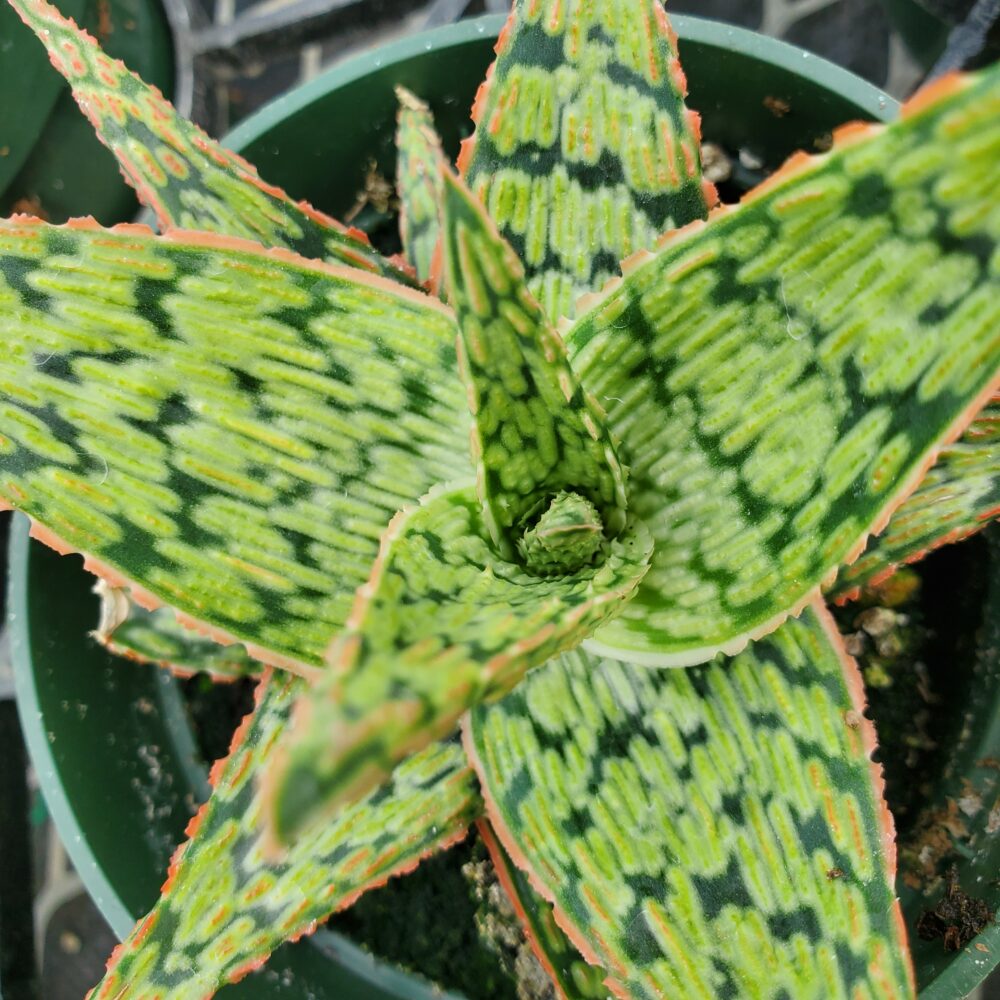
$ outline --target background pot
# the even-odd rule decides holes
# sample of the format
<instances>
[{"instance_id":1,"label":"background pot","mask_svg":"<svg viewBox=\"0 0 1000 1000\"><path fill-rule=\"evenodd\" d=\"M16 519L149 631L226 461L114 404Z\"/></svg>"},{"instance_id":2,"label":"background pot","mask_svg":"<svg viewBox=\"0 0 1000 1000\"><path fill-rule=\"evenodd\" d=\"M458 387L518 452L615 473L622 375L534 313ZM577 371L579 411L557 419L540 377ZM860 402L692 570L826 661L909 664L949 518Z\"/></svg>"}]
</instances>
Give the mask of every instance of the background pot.
<instances>
[{"instance_id":1,"label":"background pot","mask_svg":"<svg viewBox=\"0 0 1000 1000\"><path fill-rule=\"evenodd\" d=\"M6 2L0 5L0 165L0 216L21 210L59 223L73 216L92 215L107 225L134 217L139 204L122 177L111 153L101 145L88 121L81 114L64 79L51 67L45 49ZM59 9L97 37L109 55L118 58L170 97L174 93L175 71L173 42L162 0L56 0Z\"/></svg>"},{"instance_id":2,"label":"background pot","mask_svg":"<svg viewBox=\"0 0 1000 1000\"><path fill-rule=\"evenodd\" d=\"M882 0L891 21L915 59L925 69L929 69L943 52L951 29L962 20L972 6L973 0ZM987 45L980 57L974 62L978 65L984 65L1000 57L1000 22L997 22L988 36Z\"/></svg>"},{"instance_id":3,"label":"background pot","mask_svg":"<svg viewBox=\"0 0 1000 1000\"><path fill-rule=\"evenodd\" d=\"M12 535L9 608L18 701L26 737L50 811L81 877L114 930L122 936L156 899L167 862L194 804L206 791L205 766L198 758L177 687L168 674L111 658L85 637L96 622L97 604L78 557L62 557L28 540L26 524L18 523ZM356 207L372 159L384 177L394 172L395 85L400 82L429 101L450 152L470 129L467 109L492 57L492 46L503 19L495 17L462 23L405 40L342 64L263 109L231 134L228 144L245 154L267 179L339 216ZM744 30L693 18L676 17L683 60L691 87L690 105L703 113L705 137L744 154L742 171L776 167L793 150L823 148L833 127L853 118L893 117L895 102L870 85L810 53ZM277 952L265 971L219 994L228 1000L311 996L317 1000L441 996L416 980L375 961L341 937L322 930L313 937ZM369 211L368 221L377 227L381 219Z\"/></svg>"}]
</instances>

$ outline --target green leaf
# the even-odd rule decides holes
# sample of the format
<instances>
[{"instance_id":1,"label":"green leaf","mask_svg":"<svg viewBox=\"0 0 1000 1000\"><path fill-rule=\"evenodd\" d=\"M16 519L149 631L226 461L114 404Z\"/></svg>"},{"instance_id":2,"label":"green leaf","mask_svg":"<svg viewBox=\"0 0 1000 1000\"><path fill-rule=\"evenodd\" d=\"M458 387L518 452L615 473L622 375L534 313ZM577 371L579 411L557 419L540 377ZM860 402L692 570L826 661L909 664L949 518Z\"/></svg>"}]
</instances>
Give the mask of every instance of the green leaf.
<instances>
[{"instance_id":1,"label":"green leaf","mask_svg":"<svg viewBox=\"0 0 1000 1000\"><path fill-rule=\"evenodd\" d=\"M25 29L19 25L16 12L4 3L0 8L0 37L4 38L3 65L4 100L0 106L0 133L2 137L3 155L0 159L0 196L12 184L31 153L65 85L51 67L42 50L25 43ZM60 0L67 15L83 19L87 12L86 0Z\"/></svg>"},{"instance_id":2,"label":"green leaf","mask_svg":"<svg viewBox=\"0 0 1000 1000\"><path fill-rule=\"evenodd\" d=\"M403 87L396 87L400 105L397 133L397 185L400 201L400 231L406 258L413 267L419 280L426 284L435 279L435 261L441 235L440 208L442 194L441 171L446 162L429 107Z\"/></svg>"},{"instance_id":3,"label":"green leaf","mask_svg":"<svg viewBox=\"0 0 1000 1000\"><path fill-rule=\"evenodd\" d=\"M455 730L460 715L474 703L503 695L532 668L579 642L626 601L647 567L650 541L643 529L630 525L609 545L605 559L570 576L539 577L516 564L499 560L491 547L474 487L433 490L417 508L401 512L390 525L371 579L360 589L347 627L330 650L328 677L300 699L288 763L268 776L274 791L272 814L277 840L287 843L317 811L332 813L384 781L402 757Z\"/></svg>"},{"instance_id":4,"label":"green leaf","mask_svg":"<svg viewBox=\"0 0 1000 1000\"><path fill-rule=\"evenodd\" d=\"M215 990L260 966L280 943L313 932L317 923L391 877L413 869L425 855L461 840L481 805L475 780L457 744L435 744L401 764L383 790L345 811L338 819L304 835L282 860L269 859L264 850L261 795L254 779L278 751L287 732L291 708L305 683L284 672L268 672L258 689L258 704L236 735L229 757L213 771L214 794L188 827L189 841L175 853L161 899L112 955L107 974L90 995L93 1000L188 1000L212 995Z\"/></svg>"},{"instance_id":5,"label":"green leaf","mask_svg":"<svg viewBox=\"0 0 1000 1000\"><path fill-rule=\"evenodd\" d=\"M134 599L144 606L170 605L223 641L246 642L253 656L304 674L316 673L330 639L344 623L356 587L365 581L389 518L438 482L472 475L467 453L467 406L456 370L452 314L426 296L377 277L206 234L153 235L142 226L106 231L84 223L58 228L23 219L0 221L0 499L38 522L34 531L59 548L84 552L89 566L116 586L131 581Z\"/></svg>"},{"instance_id":6,"label":"green leaf","mask_svg":"<svg viewBox=\"0 0 1000 1000\"><path fill-rule=\"evenodd\" d=\"M113 654L140 663L152 663L170 670L180 676L189 676L199 672L206 673L215 681L229 681L261 672L261 664L252 658L240 643L221 645L213 639L181 624L172 609L162 607L150 612L130 601L125 588L112 586L99 578L94 589L101 599L100 622L91 636Z\"/></svg>"},{"instance_id":7,"label":"green leaf","mask_svg":"<svg viewBox=\"0 0 1000 1000\"><path fill-rule=\"evenodd\" d=\"M449 173L444 177L443 250L446 285L460 327L460 366L467 384L474 423L473 452L478 463L479 487L489 533L505 558L512 558L524 534L560 493L582 498L594 505L604 522L596 527L608 537L614 537L625 523L624 474L604 422L604 412L577 382L566 359L565 347L524 285L522 265L466 188ZM567 553L567 568L574 569L575 549Z\"/></svg>"},{"instance_id":8,"label":"green leaf","mask_svg":"<svg viewBox=\"0 0 1000 1000\"><path fill-rule=\"evenodd\" d=\"M917 489L892 516L883 533L870 539L867 548L858 561L842 570L828 595L839 602L849 599L865 584L879 582L890 575L900 564L914 562L941 545L961 540L981 529L1000 511L1000 404L996 400L983 409L960 440L944 449Z\"/></svg>"},{"instance_id":9,"label":"green leaf","mask_svg":"<svg viewBox=\"0 0 1000 1000\"><path fill-rule=\"evenodd\" d=\"M881 798L881 770L870 763L875 731L864 717L861 680L823 607L817 604L731 661L686 671L655 671L574 651L534 674L500 703L472 711L466 734L467 749L480 777L492 826L539 893L554 903L559 921L585 954L608 969L612 993L626 998L794 997L798 1000L866 997L893 1000L914 996L900 913L893 894L894 852L891 818Z\"/></svg>"},{"instance_id":10,"label":"green leaf","mask_svg":"<svg viewBox=\"0 0 1000 1000\"><path fill-rule=\"evenodd\" d=\"M89 118L102 142L115 154L126 180L136 189L141 201L155 211L160 227L194 229L250 239L268 246L286 247L307 258L325 259L408 282L408 278L396 263L382 259L359 230L350 230L304 203L294 203L284 192L260 179L255 168L177 114L156 88L149 86L117 60L105 56L95 40L45 0L10 0L11 4L46 47L53 64L68 80L81 110Z\"/></svg>"},{"instance_id":11,"label":"green leaf","mask_svg":"<svg viewBox=\"0 0 1000 1000\"><path fill-rule=\"evenodd\" d=\"M557 924L551 905L534 891L527 876L515 865L486 820L481 818L476 824L481 838L487 847L499 882L515 910L532 950L551 980L557 1000L605 1000L609 992L604 984L605 974L603 970L587 963Z\"/></svg>"},{"instance_id":12,"label":"green leaf","mask_svg":"<svg viewBox=\"0 0 1000 1000\"><path fill-rule=\"evenodd\" d=\"M676 41L659 0L607 3L567 3L563 0L518 0L497 45L498 56L472 109L477 128L459 158L459 168L526 267L530 287L551 320L573 315L576 299L618 274L619 261L653 244L659 234L704 216L716 199L714 188L701 178L698 116L684 108L686 82L677 57Z\"/></svg>"},{"instance_id":13,"label":"green leaf","mask_svg":"<svg viewBox=\"0 0 1000 1000\"><path fill-rule=\"evenodd\" d=\"M949 79L888 128L856 126L823 158L800 157L739 205L675 236L602 297L566 335L571 361L582 382L609 408L609 421L629 470L629 509L651 529L656 545L653 566L626 612L596 637L594 651L652 665L688 664L740 649L747 639L770 631L856 556L919 482L938 450L959 435L996 390L1000 371L1000 280L996 192L1000 187L1000 68L976 76Z\"/></svg>"}]
</instances>

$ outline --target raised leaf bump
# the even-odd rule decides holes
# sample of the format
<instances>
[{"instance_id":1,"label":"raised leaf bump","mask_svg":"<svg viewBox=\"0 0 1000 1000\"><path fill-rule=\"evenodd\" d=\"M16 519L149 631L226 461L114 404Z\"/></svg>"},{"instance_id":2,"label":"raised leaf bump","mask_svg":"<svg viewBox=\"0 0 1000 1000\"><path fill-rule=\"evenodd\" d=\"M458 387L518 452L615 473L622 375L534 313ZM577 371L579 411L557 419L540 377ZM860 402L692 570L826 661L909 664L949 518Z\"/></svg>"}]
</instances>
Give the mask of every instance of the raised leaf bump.
<instances>
[{"instance_id":1,"label":"raised leaf bump","mask_svg":"<svg viewBox=\"0 0 1000 1000\"><path fill-rule=\"evenodd\" d=\"M8 0L48 50L52 63L70 82L75 99L104 144L115 154L124 175L144 204L153 209L161 227L193 229L249 239L270 246L285 247L307 258L325 259L411 283L410 277L395 263L380 256L359 230L350 230L306 204L293 202L283 191L261 180L255 168L178 114L157 89L146 84L120 62L105 55L95 40L45 0Z\"/></svg>"},{"instance_id":2,"label":"raised leaf bump","mask_svg":"<svg viewBox=\"0 0 1000 1000\"><path fill-rule=\"evenodd\" d=\"M842 569L828 596L839 602L850 598L859 587L877 582L891 574L899 564L914 562L941 545L961 540L984 527L1000 513L1000 404L995 400L982 410L960 440L944 449L917 489L897 510L882 533L870 539L864 553L856 562Z\"/></svg>"},{"instance_id":3,"label":"raised leaf bump","mask_svg":"<svg viewBox=\"0 0 1000 1000\"><path fill-rule=\"evenodd\" d=\"M434 490L417 508L399 513L390 526L370 581L360 588L347 627L330 650L328 676L300 699L288 761L268 777L274 793L271 817L278 842L288 842L317 811L332 812L385 780L401 757L453 731L461 714L473 704L505 694L529 670L575 644L623 605L646 569L650 543L641 526L630 525L609 544L605 559L570 576L540 577L495 556L473 486Z\"/></svg>"},{"instance_id":4,"label":"raised leaf bump","mask_svg":"<svg viewBox=\"0 0 1000 1000\"><path fill-rule=\"evenodd\" d=\"M419 280L426 284L434 280L440 241L441 168L446 162L428 105L404 88L398 86L397 95L400 103L397 133L397 188L400 200L400 232L406 258L413 267Z\"/></svg>"},{"instance_id":5,"label":"raised leaf bump","mask_svg":"<svg viewBox=\"0 0 1000 1000\"><path fill-rule=\"evenodd\" d=\"M519 918L533 952L551 979L556 1000L604 1000L607 996L603 970L586 962L555 921L551 905L535 892L525 874L513 862L485 819L479 819L476 824L482 841L486 844L498 879Z\"/></svg>"},{"instance_id":6,"label":"raised leaf bump","mask_svg":"<svg viewBox=\"0 0 1000 1000\"><path fill-rule=\"evenodd\" d=\"M555 909L576 944L608 970L613 994L638 1000L663 997L792 996L798 1000L867 997L897 1000L915 995L892 881L895 864L891 818L882 801L880 769L869 763L875 736L863 713L860 675L845 653L827 612L816 605L731 661L685 671L653 671L575 651L533 674L501 702L472 711L465 739L482 784L491 823L506 847Z\"/></svg>"},{"instance_id":7,"label":"raised leaf bump","mask_svg":"<svg viewBox=\"0 0 1000 1000\"><path fill-rule=\"evenodd\" d=\"M956 79L891 127L856 130L824 158L801 158L742 204L672 238L651 259L633 270L566 334L571 360L581 380L609 406L609 421L630 471L629 509L646 522L657 542L653 566L626 612L595 638L594 651L653 664L694 664L773 628L854 557L915 487L941 447L954 440L996 389L1000 365L996 192L1000 184L1000 69Z\"/></svg>"},{"instance_id":8,"label":"raised leaf bump","mask_svg":"<svg viewBox=\"0 0 1000 1000\"><path fill-rule=\"evenodd\" d=\"M467 407L454 364L454 322L436 301L380 278L205 234L155 237L144 228L48 227L32 219L0 221L0 393L0 500L40 521L47 541L83 552L101 575L139 587L139 603L169 605L226 639L243 640L257 657L307 674L319 667L328 642L345 620L355 588L366 579L384 527L397 510L423 495L434 483L472 474L466 451Z\"/></svg>"},{"instance_id":9,"label":"raised leaf bump","mask_svg":"<svg viewBox=\"0 0 1000 1000\"><path fill-rule=\"evenodd\" d=\"M466 188L451 174L445 174L443 192L443 252L446 286L458 320L461 367L467 385L474 424L473 453L478 465L479 487L489 533L505 558L513 558L524 534L552 501L564 492L593 502L602 517L605 537L613 538L625 523L624 475L599 406L583 389L570 369L562 341L524 285L522 265Z\"/></svg>"},{"instance_id":10,"label":"raised leaf bump","mask_svg":"<svg viewBox=\"0 0 1000 1000\"><path fill-rule=\"evenodd\" d=\"M618 274L618 263L639 250L651 248L659 234L704 216L716 198L714 188L701 177L698 118L683 106L686 84L677 56L676 41L659 0L598 4L583 0L516 0L511 16L497 44L498 56L477 96L473 116L478 127L459 158L460 169L526 267L530 287L551 320L573 315L577 298Z\"/></svg>"},{"instance_id":11,"label":"raised leaf bump","mask_svg":"<svg viewBox=\"0 0 1000 1000\"><path fill-rule=\"evenodd\" d=\"M261 663L252 658L241 644L220 645L217 641L181 624L172 609L160 608L150 611L130 601L126 588L112 586L102 579L98 579L94 589L101 599L100 619L92 637L114 655L140 663L152 663L170 670L181 677L203 672L219 683L261 673Z\"/></svg>"},{"instance_id":12,"label":"raised leaf bump","mask_svg":"<svg viewBox=\"0 0 1000 1000\"><path fill-rule=\"evenodd\" d=\"M268 671L258 690L258 705L237 733L229 757L213 771L213 796L188 826L189 841L176 852L159 902L114 952L106 975L89 996L94 1000L185 1000L206 996L260 966L280 943L311 933L319 921L350 904L364 892L416 866L425 855L460 841L481 806L475 779L456 744L435 744L403 763L380 793L356 804L321 829L307 832L281 860L268 859L263 850L262 799L255 777L269 765L288 730L290 711L305 682L286 673Z\"/></svg>"}]
</instances>

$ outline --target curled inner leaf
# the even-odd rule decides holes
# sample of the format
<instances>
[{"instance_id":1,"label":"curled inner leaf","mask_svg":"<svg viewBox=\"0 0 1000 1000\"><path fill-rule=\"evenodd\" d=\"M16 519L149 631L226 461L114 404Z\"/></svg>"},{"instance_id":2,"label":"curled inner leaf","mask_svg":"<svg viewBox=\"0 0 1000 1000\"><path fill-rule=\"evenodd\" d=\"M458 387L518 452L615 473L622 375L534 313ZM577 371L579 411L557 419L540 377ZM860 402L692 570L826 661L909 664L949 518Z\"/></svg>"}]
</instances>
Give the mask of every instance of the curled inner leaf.
<instances>
[{"instance_id":1,"label":"curled inner leaf","mask_svg":"<svg viewBox=\"0 0 1000 1000\"><path fill-rule=\"evenodd\" d=\"M383 540L382 551L370 581L360 589L347 628L331 648L329 679L303 694L285 763L268 777L273 794L271 819L278 841L287 842L317 811L334 811L384 781L400 758L453 731L461 714L473 704L503 695L529 671L560 651L571 648L624 605L645 573L650 553L649 536L640 525L630 524L609 544L606 558L571 575L543 577L495 556L473 486L431 492L420 506L397 516Z\"/></svg>"},{"instance_id":2,"label":"curled inner leaf","mask_svg":"<svg viewBox=\"0 0 1000 1000\"><path fill-rule=\"evenodd\" d=\"M458 319L461 366L474 418L473 453L478 462L479 488L489 532L505 559L536 550L537 539L521 539L548 502L559 493L571 493L589 501L600 515L607 538L614 538L625 524L625 475L605 424L603 411L577 380L567 360L564 345L525 286L523 266L468 189L454 175L444 175L444 265L449 297Z\"/></svg>"},{"instance_id":3,"label":"curled inner leaf","mask_svg":"<svg viewBox=\"0 0 1000 1000\"><path fill-rule=\"evenodd\" d=\"M554 497L531 528L527 529L516 544L527 568L542 575L556 575L573 572L594 562L604 550L606 541L600 516L593 504L578 494L563 491Z\"/></svg>"}]
</instances>

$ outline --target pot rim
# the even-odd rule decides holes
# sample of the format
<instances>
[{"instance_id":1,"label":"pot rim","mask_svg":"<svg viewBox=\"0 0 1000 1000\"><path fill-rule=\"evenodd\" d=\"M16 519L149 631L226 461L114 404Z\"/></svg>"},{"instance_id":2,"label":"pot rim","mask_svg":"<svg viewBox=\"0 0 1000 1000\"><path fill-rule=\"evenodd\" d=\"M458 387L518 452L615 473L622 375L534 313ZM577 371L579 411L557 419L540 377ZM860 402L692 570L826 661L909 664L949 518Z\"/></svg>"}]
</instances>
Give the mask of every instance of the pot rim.
<instances>
[{"instance_id":1,"label":"pot rim","mask_svg":"<svg viewBox=\"0 0 1000 1000\"><path fill-rule=\"evenodd\" d=\"M490 14L421 32L354 55L264 105L225 135L221 141L226 147L239 151L259 139L278 124L300 112L331 91L355 82L372 72L428 52L450 49L487 37L497 37L507 18L505 14ZM735 50L767 65L801 76L805 65L813 82L835 92L877 120L892 120L898 113L899 103L875 85L823 57L790 43L741 27L693 15L673 14L670 20L682 42L694 42L726 51Z\"/></svg>"},{"instance_id":2,"label":"pot rim","mask_svg":"<svg viewBox=\"0 0 1000 1000\"><path fill-rule=\"evenodd\" d=\"M84 886L120 939L132 930L136 920L94 856L65 789L43 722L28 631L29 612L28 573L30 550L28 518L17 517L11 529L8 587L8 617L17 704L25 739L50 814L66 850ZM420 33L354 55L266 104L221 139L222 145L239 152L331 92L414 57L460 47L498 35L508 16L501 14L469 19ZM801 77L851 103L873 120L888 121L897 116L899 103L874 85L824 58L789 43L743 28L704 18L677 14L670 18L682 44L692 42L724 52L734 52L780 71ZM321 928L307 939L311 946L363 980L408 1000L462 1000L385 961L374 958L341 934ZM165 716L181 725L180 744L194 744L188 727L183 722L183 703L173 677L161 670L160 704ZM182 768L193 778L196 770L183 754Z\"/></svg>"}]
</instances>

